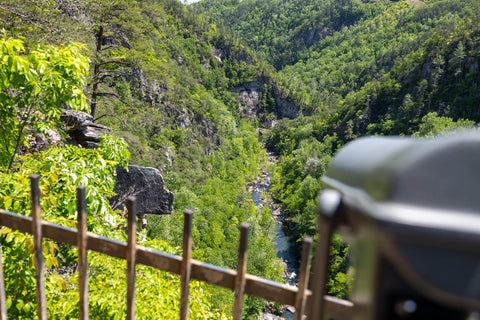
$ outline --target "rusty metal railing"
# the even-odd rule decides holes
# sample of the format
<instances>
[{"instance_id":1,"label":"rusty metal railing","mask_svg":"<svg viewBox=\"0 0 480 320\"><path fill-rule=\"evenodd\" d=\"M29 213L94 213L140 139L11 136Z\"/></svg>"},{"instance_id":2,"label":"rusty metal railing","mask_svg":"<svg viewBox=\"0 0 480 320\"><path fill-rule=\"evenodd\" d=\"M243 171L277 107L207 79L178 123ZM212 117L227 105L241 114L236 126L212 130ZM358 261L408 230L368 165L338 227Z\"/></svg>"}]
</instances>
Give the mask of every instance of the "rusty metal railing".
<instances>
[{"instance_id":1,"label":"rusty metal railing","mask_svg":"<svg viewBox=\"0 0 480 320\"><path fill-rule=\"evenodd\" d=\"M127 288L127 319L135 319L135 264L141 264L165 271L181 275L181 308L179 318L183 320L188 318L189 290L189 282L193 279L235 291L233 319L240 319L243 299L245 294L286 305L290 305L296 307L295 320L303 318L305 310L315 309L322 304L324 312L332 319L347 320L352 318L354 306L351 302L321 295L320 302L312 300L312 291L308 290L310 255L312 238L304 239L297 287L271 281L246 273L247 251L247 236L248 224L242 223L237 270L228 269L191 259L192 245L192 212L187 210L185 214L183 252L182 256L174 255L137 245L135 241L136 227L136 214L135 199L130 197L127 201L128 219L127 242L122 242L97 235L87 231L86 216L85 187L78 187L77 194L78 229L69 228L42 220L40 207L39 176L32 176L31 181L32 207L32 217L23 216L0 209L0 225L25 233L32 234L34 239L34 253L37 288L37 302L39 319L47 320L47 310L45 294L45 283L42 240L46 238L62 243L78 247L79 256L78 269L79 275L80 319L84 320L89 318L88 301L87 250L95 251L109 256L126 260ZM7 320L5 291L2 265L0 262L0 320ZM319 315L311 319L321 319ZM319 281L314 277L312 283Z\"/></svg>"}]
</instances>

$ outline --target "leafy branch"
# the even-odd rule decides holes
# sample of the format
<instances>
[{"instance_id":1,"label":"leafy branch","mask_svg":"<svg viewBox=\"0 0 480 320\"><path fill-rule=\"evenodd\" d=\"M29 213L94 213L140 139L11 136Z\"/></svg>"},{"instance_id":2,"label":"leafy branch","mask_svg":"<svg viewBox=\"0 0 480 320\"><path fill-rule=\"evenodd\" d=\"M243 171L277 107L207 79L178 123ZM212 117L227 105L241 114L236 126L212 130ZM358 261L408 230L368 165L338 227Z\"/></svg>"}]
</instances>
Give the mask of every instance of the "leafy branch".
<instances>
[{"instance_id":1,"label":"leafy branch","mask_svg":"<svg viewBox=\"0 0 480 320\"><path fill-rule=\"evenodd\" d=\"M80 54L80 46L74 44L61 48L42 46L30 51L26 54L22 39L8 38L5 33L0 41L0 107L3 111L0 115L0 134L2 138L4 147L0 150L0 167L8 172L13 168L14 161L20 147L25 141L26 128L38 133L46 132L53 125L58 124L62 106L67 105L78 110L87 108L86 98L82 91L88 69L88 59Z\"/></svg>"}]
</instances>

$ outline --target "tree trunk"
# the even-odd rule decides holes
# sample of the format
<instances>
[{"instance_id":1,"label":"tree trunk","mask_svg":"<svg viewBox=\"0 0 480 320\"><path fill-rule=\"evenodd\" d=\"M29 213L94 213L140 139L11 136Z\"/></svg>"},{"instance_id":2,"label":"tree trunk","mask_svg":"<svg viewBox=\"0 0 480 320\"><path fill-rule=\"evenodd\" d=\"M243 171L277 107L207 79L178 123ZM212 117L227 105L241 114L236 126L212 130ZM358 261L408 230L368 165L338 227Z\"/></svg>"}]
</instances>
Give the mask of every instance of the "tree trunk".
<instances>
[{"instance_id":1,"label":"tree trunk","mask_svg":"<svg viewBox=\"0 0 480 320\"><path fill-rule=\"evenodd\" d=\"M98 32L96 34L96 38L97 42L96 51L97 60L94 65L93 84L92 89L91 112L92 117L95 117L95 113L97 104L98 90L98 79L100 71L100 66L101 62L100 59L100 55L102 47L104 32L103 26L99 26Z\"/></svg>"}]
</instances>

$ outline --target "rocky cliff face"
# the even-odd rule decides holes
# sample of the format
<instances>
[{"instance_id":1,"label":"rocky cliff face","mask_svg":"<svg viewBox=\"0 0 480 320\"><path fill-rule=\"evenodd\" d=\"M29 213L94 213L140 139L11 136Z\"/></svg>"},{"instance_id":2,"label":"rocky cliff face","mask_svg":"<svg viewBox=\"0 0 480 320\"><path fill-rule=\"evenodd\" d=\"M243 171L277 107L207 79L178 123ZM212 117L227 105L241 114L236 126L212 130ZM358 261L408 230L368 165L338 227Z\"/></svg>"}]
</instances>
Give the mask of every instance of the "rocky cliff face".
<instances>
[{"instance_id":1,"label":"rocky cliff face","mask_svg":"<svg viewBox=\"0 0 480 320\"><path fill-rule=\"evenodd\" d=\"M254 118L258 116L259 108L259 100L260 92L262 88L266 82L265 79L259 79L259 80L246 83L240 86L231 89L231 91L239 94L239 112L245 114L250 119Z\"/></svg>"},{"instance_id":2,"label":"rocky cliff face","mask_svg":"<svg viewBox=\"0 0 480 320\"><path fill-rule=\"evenodd\" d=\"M275 99L276 105L275 109L277 118L286 118L293 119L299 116L299 108L293 103L285 99L282 99L279 95L275 95Z\"/></svg>"},{"instance_id":3,"label":"rocky cliff face","mask_svg":"<svg viewBox=\"0 0 480 320\"><path fill-rule=\"evenodd\" d=\"M274 96L274 106L269 107L274 110L275 116L278 118L288 118L292 119L298 117L299 109L295 104L280 96L275 88L271 88L272 92L265 92L265 86L269 81L269 79L264 77L251 82L246 83L232 89L230 90L239 94L239 111L244 114L250 119L258 118L260 112L263 112L261 105L261 101L262 95L269 94Z\"/></svg>"}]
</instances>

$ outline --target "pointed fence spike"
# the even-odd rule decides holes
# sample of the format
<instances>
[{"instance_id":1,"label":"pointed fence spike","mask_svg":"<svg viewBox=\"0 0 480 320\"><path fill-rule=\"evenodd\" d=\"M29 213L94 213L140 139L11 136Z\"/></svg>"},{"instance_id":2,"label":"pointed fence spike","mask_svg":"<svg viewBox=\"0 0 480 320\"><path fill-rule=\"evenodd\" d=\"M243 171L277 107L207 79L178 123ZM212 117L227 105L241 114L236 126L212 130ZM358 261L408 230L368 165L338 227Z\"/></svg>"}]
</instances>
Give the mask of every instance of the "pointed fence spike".
<instances>
[{"instance_id":1,"label":"pointed fence spike","mask_svg":"<svg viewBox=\"0 0 480 320\"><path fill-rule=\"evenodd\" d=\"M191 266L192 244L192 220L193 212L190 210L185 210L184 215L184 223L183 246L183 250L181 266L181 300L180 319L184 320L188 319L189 297L189 284L191 277Z\"/></svg>"},{"instance_id":2,"label":"pointed fence spike","mask_svg":"<svg viewBox=\"0 0 480 320\"><path fill-rule=\"evenodd\" d=\"M7 311L6 302L5 285L4 278L3 265L2 252L2 248L0 244L0 320L7 320Z\"/></svg>"},{"instance_id":3,"label":"pointed fence spike","mask_svg":"<svg viewBox=\"0 0 480 320\"><path fill-rule=\"evenodd\" d=\"M294 320L301 320L305 311L306 293L308 282L309 276L311 248L313 241L311 237L304 237L301 258L299 273L298 290L295 300L295 313Z\"/></svg>"},{"instance_id":4,"label":"pointed fence spike","mask_svg":"<svg viewBox=\"0 0 480 320\"><path fill-rule=\"evenodd\" d=\"M246 279L247 259L248 237L248 232L250 225L244 222L240 227L240 239L238 259L237 266L237 273L235 281L235 297L233 313L233 320L240 320L241 318L245 289Z\"/></svg>"},{"instance_id":5,"label":"pointed fence spike","mask_svg":"<svg viewBox=\"0 0 480 320\"><path fill-rule=\"evenodd\" d=\"M313 275L314 278L312 282L312 294L309 311L309 318L314 319L324 319L325 305L324 297L328 274L328 260L330 252L330 244L333 232L333 222L326 220L320 222L319 229L320 238L316 248Z\"/></svg>"},{"instance_id":6,"label":"pointed fence spike","mask_svg":"<svg viewBox=\"0 0 480 320\"><path fill-rule=\"evenodd\" d=\"M85 186L77 186L77 235L78 257L79 286L80 320L89 320L88 295L88 280L87 271L88 267L87 256L87 216L86 207Z\"/></svg>"},{"instance_id":7,"label":"pointed fence spike","mask_svg":"<svg viewBox=\"0 0 480 320\"><path fill-rule=\"evenodd\" d=\"M135 320L135 276L136 254L136 216L137 212L136 207L136 198L133 196L127 198L128 222L127 239L127 253L126 257L127 261L127 320Z\"/></svg>"},{"instance_id":8,"label":"pointed fence spike","mask_svg":"<svg viewBox=\"0 0 480 320\"><path fill-rule=\"evenodd\" d=\"M31 181L32 223L34 250L34 254L36 278L36 292L38 315L39 320L46 320L47 317L45 286L44 263L43 257L42 236L42 223L40 203L39 178L41 178L37 175L31 175Z\"/></svg>"}]
</instances>

